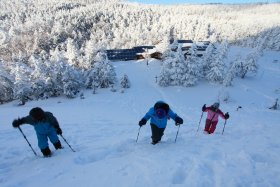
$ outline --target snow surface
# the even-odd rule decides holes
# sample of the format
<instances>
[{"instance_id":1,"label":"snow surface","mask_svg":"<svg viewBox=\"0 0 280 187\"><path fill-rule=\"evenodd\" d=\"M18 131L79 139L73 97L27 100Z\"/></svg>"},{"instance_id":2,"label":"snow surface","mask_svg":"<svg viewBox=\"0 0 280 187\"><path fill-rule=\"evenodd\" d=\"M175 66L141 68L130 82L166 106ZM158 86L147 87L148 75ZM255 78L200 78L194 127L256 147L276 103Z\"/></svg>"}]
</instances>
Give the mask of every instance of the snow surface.
<instances>
[{"instance_id":1,"label":"snow surface","mask_svg":"<svg viewBox=\"0 0 280 187\"><path fill-rule=\"evenodd\" d=\"M93 95L90 91L84 91L85 99L78 98L74 99L58 98L29 102L24 106L15 106L16 102L0 105L1 122L0 127L0 187L61 187L65 186L104 187L119 186L123 187L182 186L215 186L219 187L230 186L250 186L263 187L280 185L280 140L279 136L280 128L280 111L268 109L280 95L280 52L265 52L264 56L259 60L260 68L257 76L234 80L234 87L224 88L219 85L211 85L201 80L196 87L173 87L161 88L155 82L155 76L160 74L160 61L153 61L147 66L145 61L114 62L118 77L127 74L132 86L123 93L119 90L115 93L108 90L97 90L97 94ZM11 123L13 119L27 115L30 109L35 106L39 106L55 115L59 121L65 137L76 152L72 152L62 139L61 140L65 148L54 152L53 157L49 158L35 157L20 132L12 127ZM136 139L139 128L138 122L153 104L159 100L167 101L173 110L184 119L184 124L180 127L177 142L174 142L178 128L170 119L161 143L154 145L150 144L151 129L148 124L141 129L137 144ZM219 121L215 134L211 135L204 135L203 130L206 114L202 119L199 132L196 134L201 113L201 108L203 104L209 105L222 98L229 93L229 102L220 102L222 111L229 112L230 118L227 122L224 134L221 134L223 128L224 120ZM37 145L36 136L32 126L24 125L22 129L38 154L42 155ZM231 52L232 56L239 51L247 51L242 48L233 48ZM243 107L237 110L238 105ZM51 151L55 148L50 145Z\"/></svg>"}]
</instances>

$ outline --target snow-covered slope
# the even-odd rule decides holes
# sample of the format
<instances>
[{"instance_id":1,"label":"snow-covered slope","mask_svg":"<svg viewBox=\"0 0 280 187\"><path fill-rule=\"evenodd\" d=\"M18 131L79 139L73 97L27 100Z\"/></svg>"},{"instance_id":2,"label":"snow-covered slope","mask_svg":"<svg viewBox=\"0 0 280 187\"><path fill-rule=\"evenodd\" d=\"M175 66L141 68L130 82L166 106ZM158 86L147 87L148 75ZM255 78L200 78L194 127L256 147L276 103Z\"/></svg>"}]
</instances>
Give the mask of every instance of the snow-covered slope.
<instances>
[{"instance_id":1,"label":"snow-covered slope","mask_svg":"<svg viewBox=\"0 0 280 187\"><path fill-rule=\"evenodd\" d=\"M274 111L268 109L280 95L280 52L266 52L263 57L259 59L260 70L256 77L247 77L243 80L235 80L233 87L226 88L201 82L195 87L186 88L182 87L173 87L161 88L155 82L155 76L159 75L160 61L151 61L148 67L144 61L114 62L118 75L127 74L132 86L123 93L119 90L115 93L105 90L99 90L94 96L90 91L85 91L85 99L74 99L56 98L45 100L29 102L24 106L19 107L12 103L5 104L0 106L1 123L0 128L0 187L48 187L77 186L90 187L95 186L102 187L119 186L123 187L164 186L234 186L280 186L280 144L279 133L280 111ZM12 128L11 123L13 119L27 115L30 109L38 105L47 111L51 111L59 120L64 136L77 152L73 153L61 138L65 148L54 152L53 158L43 158L34 156L23 137L17 129ZM161 143L154 145L150 144L151 129L148 124L141 128L138 143L135 142L139 128L138 122L157 100L163 100L169 103L172 109L184 119L184 124L180 127L177 142L174 142L178 128L170 119ZM224 134L221 134L225 121L220 120L215 134L211 135L202 134L205 118L204 113L198 134L196 133L203 103L209 105L219 98L224 97L229 94L229 102L220 102L222 111L229 112L230 118L227 122ZM26 125L21 127L37 153L41 154L38 148L35 133L32 126ZM238 105L243 108L237 110ZM50 148L54 150L51 144Z\"/></svg>"}]
</instances>

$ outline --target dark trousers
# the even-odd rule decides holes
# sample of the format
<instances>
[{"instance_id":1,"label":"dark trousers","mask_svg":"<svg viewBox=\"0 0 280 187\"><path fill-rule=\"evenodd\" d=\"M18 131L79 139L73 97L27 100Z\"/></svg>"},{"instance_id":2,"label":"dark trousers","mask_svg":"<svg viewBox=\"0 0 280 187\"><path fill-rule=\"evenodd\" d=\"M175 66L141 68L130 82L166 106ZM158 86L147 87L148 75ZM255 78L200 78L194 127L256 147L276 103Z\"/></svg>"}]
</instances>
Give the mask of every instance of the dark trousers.
<instances>
[{"instance_id":1,"label":"dark trousers","mask_svg":"<svg viewBox=\"0 0 280 187\"><path fill-rule=\"evenodd\" d=\"M164 133L165 128L158 128L156 125L152 124L151 125L152 136L151 137L153 142L157 142L156 143L160 141Z\"/></svg>"}]
</instances>

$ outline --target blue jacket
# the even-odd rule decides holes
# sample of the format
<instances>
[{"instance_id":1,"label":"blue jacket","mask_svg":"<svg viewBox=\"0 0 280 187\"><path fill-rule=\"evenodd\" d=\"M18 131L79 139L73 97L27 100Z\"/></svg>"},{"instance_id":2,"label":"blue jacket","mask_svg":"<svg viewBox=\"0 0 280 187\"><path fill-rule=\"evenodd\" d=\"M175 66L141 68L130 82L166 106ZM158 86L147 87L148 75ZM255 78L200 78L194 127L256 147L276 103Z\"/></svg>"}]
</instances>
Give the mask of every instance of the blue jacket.
<instances>
[{"instance_id":1,"label":"blue jacket","mask_svg":"<svg viewBox=\"0 0 280 187\"><path fill-rule=\"evenodd\" d=\"M150 120L151 118L150 123L155 125L159 128L166 128L167 124L167 120L170 118L172 118L175 122L175 119L177 116L176 112L175 114L170 108L169 110L166 117L165 117L161 119L159 119L156 115L154 107L152 107L146 114L144 117L148 122L149 118Z\"/></svg>"}]
</instances>

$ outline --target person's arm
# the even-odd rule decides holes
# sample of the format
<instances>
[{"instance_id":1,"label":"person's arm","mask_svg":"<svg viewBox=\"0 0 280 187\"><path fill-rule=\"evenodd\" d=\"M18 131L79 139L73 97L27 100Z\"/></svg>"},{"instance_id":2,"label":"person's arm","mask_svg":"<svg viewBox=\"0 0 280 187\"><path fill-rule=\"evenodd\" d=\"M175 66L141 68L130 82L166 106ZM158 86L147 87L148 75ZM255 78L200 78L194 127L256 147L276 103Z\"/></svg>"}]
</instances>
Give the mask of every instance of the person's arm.
<instances>
[{"instance_id":1,"label":"person's arm","mask_svg":"<svg viewBox=\"0 0 280 187\"><path fill-rule=\"evenodd\" d=\"M211 105L210 107L206 107L204 112L207 112L211 110Z\"/></svg>"},{"instance_id":2,"label":"person's arm","mask_svg":"<svg viewBox=\"0 0 280 187\"><path fill-rule=\"evenodd\" d=\"M183 123L183 119L180 117L170 109L169 108L168 115L168 116L174 120L176 125L184 124Z\"/></svg>"},{"instance_id":3,"label":"person's arm","mask_svg":"<svg viewBox=\"0 0 280 187\"><path fill-rule=\"evenodd\" d=\"M27 117L20 118L13 120L12 125L15 129L16 128L23 124L28 124L32 125L34 121L31 116L25 116Z\"/></svg>"},{"instance_id":4,"label":"person's arm","mask_svg":"<svg viewBox=\"0 0 280 187\"><path fill-rule=\"evenodd\" d=\"M221 110L219 115L222 117L222 118L226 120L230 118L228 117L230 117L228 112L227 112L224 114Z\"/></svg>"},{"instance_id":5,"label":"person's arm","mask_svg":"<svg viewBox=\"0 0 280 187\"><path fill-rule=\"evenodd\" d=\"M139 122L140 123L138 123L140 127L146 124L149 119L150 119L154 112L154 108L152 107L145 115Z\"/></svg>"},{"instance_id":6,"label":"person's arm","mask_svg":"<svg viewBox=\"0 0 280 187\"><path fill-rule=\"evenodd\" d=\"M62 131L58 122L55 116L53 116L53 114L49 112L45 112L48 114L46 114L48 119L49 120L51 125L56 129L57 134L61 135L62 133Z\"/></svg>"},{"instance_id":7,"label":"person's arm","mask_svg":"<svg viewBox=\"0 0 280 187\"><path fill-rule=\"evenodd\" d=\"M220 110L218 110L217 113L221 118L226 119L225 114Z\"/></svg>"},{"instance_id":8,"label":"person's arm","mask_svg":"<svg viewBox=\"0 0 280 187\"><path fill-rule=\"evenodd\" d=\"M147 121L151 118L154 113L154 108L153 107L151 108L150 109L145 115L143 118L147 120L145 121Z\"/></svg>"}]
</instances>

